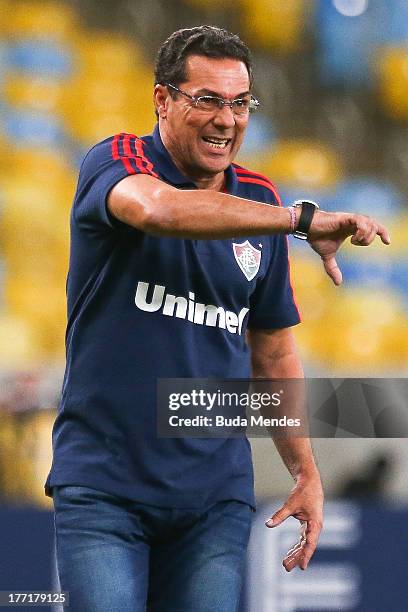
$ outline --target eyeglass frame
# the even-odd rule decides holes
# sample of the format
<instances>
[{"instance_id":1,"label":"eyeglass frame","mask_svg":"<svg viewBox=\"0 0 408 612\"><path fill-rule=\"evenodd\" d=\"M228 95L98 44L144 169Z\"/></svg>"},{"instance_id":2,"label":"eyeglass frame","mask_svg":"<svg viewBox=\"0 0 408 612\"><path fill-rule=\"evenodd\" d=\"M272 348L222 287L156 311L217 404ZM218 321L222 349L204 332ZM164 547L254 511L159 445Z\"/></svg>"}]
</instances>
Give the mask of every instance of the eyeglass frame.
<instances>
[{"instance_id":1,"label":"eyeglass frame","mask_svg":"<svg viewBox=\"0 0 408 612\"><path fill-rule=\"evenodd\" d=\"M244 98L237 98L231 101L228 101L218 96L206 95L198 96L194 96L188 93L169 83L164 83L165 86L172 89L177 92L185 96L193 101L195 107L199 109L198 105L201 98L210 98L218 101L218 109L220 110L224 108L225 106L229 106L234 115L241 115L250 114L256 111L260 107L260 102L250 93L250 99L248 107L245 109L248 113L237 113L233 106L234 103L240 100L244 100ZM251 103L253 104L251 107Z\"/></svg>"}]
</instances>

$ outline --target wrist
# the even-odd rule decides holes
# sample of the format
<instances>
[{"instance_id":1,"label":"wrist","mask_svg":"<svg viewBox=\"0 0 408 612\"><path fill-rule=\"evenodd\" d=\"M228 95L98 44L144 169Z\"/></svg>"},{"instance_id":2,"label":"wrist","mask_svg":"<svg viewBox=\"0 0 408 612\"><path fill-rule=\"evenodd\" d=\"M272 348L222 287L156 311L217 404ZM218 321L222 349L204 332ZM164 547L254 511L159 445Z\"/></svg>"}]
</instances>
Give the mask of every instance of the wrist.
<instances>
[{"instance_id":1,"label":"wrist","mask_svg":"<svg viewBox=\"0 0 408 612\"><path fill-rule=\"evenodd\" d=\"M299 239L306 240L308 239L308 234L315 212L319 209L319 205L313 201L309 200L297 200L293 203L292 207L298 215L296 218L298 224L294 223L295 227L292 232L294 236Z\"/></svg>"},{"instance_id":2,"label":"wrist","mask_svg":"<svg viewBox=\"0 0 408 612\"><path fill-rule=\"evenodd\" d=\"M289 234L293 234L296 230L298 226L299 222L300 212L301 212L299 208L292 205L288 207L287 208L287 209L289 213L289 228L288 232Z\"/></svg>"},{"instance_id":3,"label":"wrist","mask_svg":"<svg viewBox=\"0 0 408 612\"><path fill-rule=\"evenodd\" d=\"M310 482L312 480L317 480L321 481L320 472L315 464L309 467L300 470L292 475L296 483Z\"/></svg>"}]
</instances>

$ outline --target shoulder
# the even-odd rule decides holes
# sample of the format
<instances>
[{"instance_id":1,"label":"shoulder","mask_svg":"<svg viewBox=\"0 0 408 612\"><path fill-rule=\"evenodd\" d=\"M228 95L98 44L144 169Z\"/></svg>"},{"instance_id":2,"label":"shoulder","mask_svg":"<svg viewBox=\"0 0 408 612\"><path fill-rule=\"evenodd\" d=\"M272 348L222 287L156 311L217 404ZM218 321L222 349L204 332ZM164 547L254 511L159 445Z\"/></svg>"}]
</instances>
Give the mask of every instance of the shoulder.
<instances>
[{"instance_id":1,"label":"shoulder","mask_svg":"<svg viewBox=\"0 0 408 612\"><path fill-rule=\"evenodd\" d=\"M263 190L265 194L272 203L282 206L281 200L276 186L271 182L269 178L262 174L243 167L239 164L233 163L232 166L236 174L237 178L239 184L248 186L248 188L253 188L258 193Z\"/></svg>"},{"instance_id":2,"label":"shoulder","mask_svg":"<svg viewBox=\"0 0 408 612\"><path fill-rule=\"evenodd\" d=\"M81 166L81 170L87 169L88 171L94 169L101 168L106 165L119 164L123 166L129 174L139 173L156 174L153 170L153 165L150 159L149 150L149 136L145 137L141 137L130 133L122 132L113 135L97 143L90 148L83 159Z\"/></svg>"}]
</instances>

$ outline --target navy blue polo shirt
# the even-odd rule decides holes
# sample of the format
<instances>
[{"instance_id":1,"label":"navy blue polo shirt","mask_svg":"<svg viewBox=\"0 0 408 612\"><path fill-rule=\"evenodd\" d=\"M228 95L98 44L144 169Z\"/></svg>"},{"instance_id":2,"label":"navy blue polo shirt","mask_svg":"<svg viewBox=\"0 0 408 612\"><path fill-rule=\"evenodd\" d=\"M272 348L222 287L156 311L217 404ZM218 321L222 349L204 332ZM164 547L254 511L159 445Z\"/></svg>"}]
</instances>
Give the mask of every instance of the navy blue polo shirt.
<instances>
[{"instance_id":1,"label":"navy blue polo shirt","mask_svg":"<svg viewBox=\"0 0 408 612\"><path fill-rule=\"evenodd\" d=\"M83 161L71 216L71 252L67 283L68 321L66 337L67 362L59 411L53 431L53 464L46 483L46 492L56 485L82 485L145 503L165 507L204 507L221 500L234 499L254 506L252 461L249 442L245 438L211 439L184 438L172 439L158 438L156 434L156 384L158 378L245 378L250 376L250 357L245 338L246 328L284 328L300 322L290 285L287 240L284 235L265 236L220 240L193 240L149 235L116 220L107 210L107 197L114 185L130 174L150 174L176 187L193 190L197 187L178 170L164 146L157 125L153 134L141 138L128 134L120 134L102 141L90 150ZM225 172L225 192L276 206L279 202L275 188L266 177L233 164Z\"/></svg>"}]
</instances>

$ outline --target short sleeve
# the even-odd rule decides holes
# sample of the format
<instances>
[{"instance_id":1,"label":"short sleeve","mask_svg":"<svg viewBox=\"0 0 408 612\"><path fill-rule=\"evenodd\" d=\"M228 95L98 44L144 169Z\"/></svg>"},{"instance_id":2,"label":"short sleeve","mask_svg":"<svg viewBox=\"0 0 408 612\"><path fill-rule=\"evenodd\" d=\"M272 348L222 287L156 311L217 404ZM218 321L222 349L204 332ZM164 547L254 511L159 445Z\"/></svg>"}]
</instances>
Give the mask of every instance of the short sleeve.
<instances>
[{"instance_id":1,"label":"short sleeve","mask_svg":"<svg viewBox=\"0 0 408 612\"><path fill-rule=\"evenodd\" d=\"M288 243L287 236L279 234L270 237L270 246L271 250L269 267L266 274L257 287L251 297L251 306L248 327L262 329L276 329L293 326L300 322L300 314L295 299L290 277L290 266L288 254Z\"/></svg>"},{"instance_id":2,"label":"short sleeve","mask_svg":"<svg viewBox=\"0 0 408 612\"><path fill-rule=\"evenodd\" d=\"M147 157L143 141L135 135L122 133L109 138L95 145L86 155L81 166L73 210L73 215L75 220L81 228L93 230L114 228L120 224L109 212L107 205L107 197L112 188L121 180L132 174L147 174L158 177L151 162Z\"/></svg>"}]
</instances>

